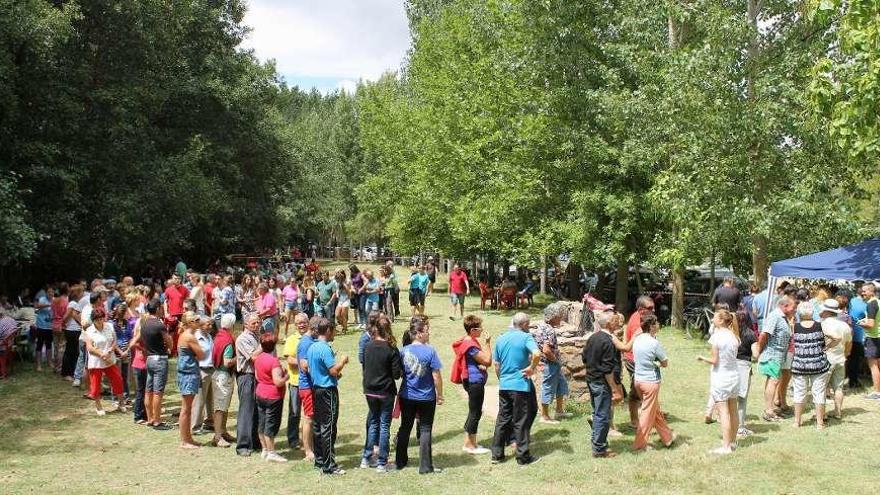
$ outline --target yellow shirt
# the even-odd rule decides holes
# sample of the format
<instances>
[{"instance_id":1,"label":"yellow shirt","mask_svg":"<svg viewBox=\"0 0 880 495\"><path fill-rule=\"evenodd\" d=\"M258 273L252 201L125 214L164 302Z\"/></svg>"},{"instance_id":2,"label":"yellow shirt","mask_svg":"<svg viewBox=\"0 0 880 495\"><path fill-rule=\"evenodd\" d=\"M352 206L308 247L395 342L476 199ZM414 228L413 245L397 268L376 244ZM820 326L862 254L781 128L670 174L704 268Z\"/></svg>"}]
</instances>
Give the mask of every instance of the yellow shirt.
<instances>
[{"instance_id":1,"label":"yellow shirt","mask_svg":"<svg viewBox=\"0 0 880 495\"><path fill-rule=\"evenodd\" d=\"M284 346L284 357L291 356L295 358L297 354L297 348L300 340L300 336L294 328L294 334L288 336ZM288 363L288 373L289 377L288 382L289 385L298 387L299 383L299 374L297 369L291 367Z\"/></svg>"}]
</instances>

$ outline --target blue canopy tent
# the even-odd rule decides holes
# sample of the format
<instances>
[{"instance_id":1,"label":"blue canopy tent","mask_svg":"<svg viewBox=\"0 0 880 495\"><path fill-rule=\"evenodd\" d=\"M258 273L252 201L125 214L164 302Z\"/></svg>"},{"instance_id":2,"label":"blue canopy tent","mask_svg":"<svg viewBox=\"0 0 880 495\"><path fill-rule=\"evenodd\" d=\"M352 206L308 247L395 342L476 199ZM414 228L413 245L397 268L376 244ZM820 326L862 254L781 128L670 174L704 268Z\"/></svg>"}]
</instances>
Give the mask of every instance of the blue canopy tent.
<instances>
[{"instance_id":1,"label":"blue canopy tent","mask_svg":"<svg viewBox=\"0 0 880 495\"><path fill-rule=\"evenodd\" d=\"M880 239L871 239L863 242L830 250L772 263L769 271L767 295L768 299L764 309L764 318L771 309L770 299L779 277L788 277L833 280L871 280L880 279Z\"/></svg>"}]
</instances>

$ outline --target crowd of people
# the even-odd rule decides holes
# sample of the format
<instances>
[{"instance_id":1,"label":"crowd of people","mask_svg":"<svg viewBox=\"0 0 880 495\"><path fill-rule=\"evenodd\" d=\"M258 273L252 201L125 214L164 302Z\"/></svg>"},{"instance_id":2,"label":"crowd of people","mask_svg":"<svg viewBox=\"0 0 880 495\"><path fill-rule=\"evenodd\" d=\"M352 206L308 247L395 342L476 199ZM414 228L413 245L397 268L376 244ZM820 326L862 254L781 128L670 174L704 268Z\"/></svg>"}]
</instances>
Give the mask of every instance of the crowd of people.
<instances>
[{"instance_id":1,"label":"crowd of people","mask_svg":"<svg viewBox=\"0 0 880 495\"><path fill-rule=\"evenodd\" d=\"M210 446L234 448L239 457L258 453L268 462L288 462L275 448L287 395L287 442L324 474L343 474L335 452L340 405L338 384L350 359L332 350L336 333L347 331L349 311L354 313L353 325L362 331L357 348L367 413L361 468L374 468L380 473L408 467L410 435L416 429L420 473L440 473L432 457L432 430L438 407L445 402L441 359L430 341L431 326L424 310L425 298L434 288L425 267L413 268L409 281L410 320L398 343L391 324L399 315L399 283L392 266L384 265L376 272L353 265L330 273L313 261L289 276L246 274L238 281L229 276L199 275L179 266L160 292L156 286L134 284L130 277L48 285L35 296L36 370L50 369L77 387L88 379L86 397L94 402L96 414L104 416L102 379L106 377L114 410L133 409L133 421L159 431L174 428L163 420L163 399L167 385L170 359L176 356L176 382L183 402L177 419L181 449L200 448L193 436L213 431ZM763 421L774 422L793 415L793 425L803 426L807 397L813 399L817 429L843 415L844 386L858 388L859 371L851 372L852 361L866 356L874 385L867 399L880 399L880 329L874 283L862 284L858 298L823 287L812 292L784 284L772 294L755 290L744 297L729 279L715 293L709 356L697 358L711 366L705 422L720 422L722 444L710 453L724 455L736 451L737 439L753 434L746 426L746 406L754 367L765 379ZM504 462L508 446L523 467L538 460L530 451L532 423L555 424L572 415L565 410L569 379L562 368L557 334L566 310L556 302L544 307L543 320L532 326L527 313L515 313L506 332L494 340L484 336L481 317L463 314L464 299L471 289L467 276L457 264L449 275L450 320L460 316L464 335L454 341L450 383L461 386L468 398L468 412L463 424L463 452L474 455L491 454L492 463ZM589 305L596 324L581 353L591 402L592 452L596 458L614 457L607 437L623 435L614 428L614 405L626 400L634 433L634 451L652 450L649 439L654 430L665 448L677 441L659 401L663 370L670 361L658 337L660 329L651 297L641 296L628 320L605 304ZM498 412L490 449L476 442L491 368L498 378ZM239 404L235 435L227 431L228 408L236 390ZM393 463L390 455L392 418L399 418ZM793 386L793 410L787 402L789 380ZM236 337L233 329L239 320L244 325ZM622 370L630 374L627 393Z\"/></svg>"}]
</instances>

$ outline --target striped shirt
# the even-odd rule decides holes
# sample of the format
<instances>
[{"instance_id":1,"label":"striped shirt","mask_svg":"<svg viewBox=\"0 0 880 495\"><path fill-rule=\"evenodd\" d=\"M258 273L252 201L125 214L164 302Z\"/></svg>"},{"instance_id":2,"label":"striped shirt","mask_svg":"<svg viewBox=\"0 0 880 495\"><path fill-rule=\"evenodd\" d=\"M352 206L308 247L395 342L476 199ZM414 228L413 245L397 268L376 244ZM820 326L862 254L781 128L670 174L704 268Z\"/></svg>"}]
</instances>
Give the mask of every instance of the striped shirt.
<instances>
[{"instance_id":1,"label":"striped shirt","mask_svg":"<svg viewBox=\"0 0 880 495\"><path fill-rule=\"evenodd\" d=\"M830 364L825 353L825 337L820 323L814 321L811 327L805 327L800 323L796 324L793 336L794 346L794 356L791 370L794 375L816 375L826 373L830 368Z\"/></svg>"}]
</instances>

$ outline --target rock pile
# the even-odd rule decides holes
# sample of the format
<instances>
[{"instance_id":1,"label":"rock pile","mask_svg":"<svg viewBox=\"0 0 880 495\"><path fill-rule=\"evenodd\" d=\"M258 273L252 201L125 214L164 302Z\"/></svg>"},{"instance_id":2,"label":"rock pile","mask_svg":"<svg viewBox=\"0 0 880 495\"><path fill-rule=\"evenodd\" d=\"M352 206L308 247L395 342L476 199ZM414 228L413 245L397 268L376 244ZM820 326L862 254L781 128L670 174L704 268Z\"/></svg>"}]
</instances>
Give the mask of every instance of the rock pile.
<instances>
[{"instance_id":1,"label":"rock pile","mask_svg":"<svg viewBox=\"0 0 880 495\"><path fill-rule=\"evenodd\" d=\"M560 352L560 358L563 372L568 382L572 399L584 401L589 399L588 390L585 379L586 373L582 358L582 351L586 341L593 329L580 329L583 309L583 303L564 301L559 303L566 308L565 316L560 326L557 330L557 339ZM537 382L540 391L540 378Z\"/></svg>"}]
</instances>

